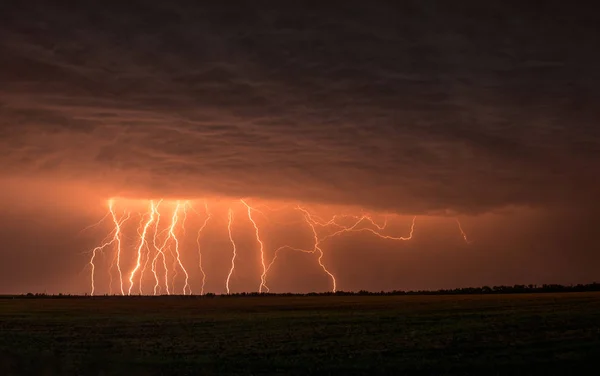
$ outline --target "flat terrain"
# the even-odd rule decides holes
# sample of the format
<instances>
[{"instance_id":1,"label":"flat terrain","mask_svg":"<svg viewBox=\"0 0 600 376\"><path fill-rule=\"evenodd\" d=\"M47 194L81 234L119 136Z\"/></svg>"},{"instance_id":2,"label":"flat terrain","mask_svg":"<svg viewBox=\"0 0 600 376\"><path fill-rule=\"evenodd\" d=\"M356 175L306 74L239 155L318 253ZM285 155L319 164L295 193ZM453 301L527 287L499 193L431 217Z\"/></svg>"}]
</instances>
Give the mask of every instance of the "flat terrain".
<instances>
[{"instance_id":1,"label":"flat terrain","mask_svg":"<svg viewBox=\"0 0 600 376\"><path fill-rule=\"evenodd\" d=\"M597 374L597 360L600 356L600 293L431 296L216 297L212 298L184 297L108 297L53 299L0 299L0 375L30 374L35 375L73 374L116 375L179 375L272 374L289 375L322 374L351 375L355 374L434 375Z\"/></svg>"}]
</instances>

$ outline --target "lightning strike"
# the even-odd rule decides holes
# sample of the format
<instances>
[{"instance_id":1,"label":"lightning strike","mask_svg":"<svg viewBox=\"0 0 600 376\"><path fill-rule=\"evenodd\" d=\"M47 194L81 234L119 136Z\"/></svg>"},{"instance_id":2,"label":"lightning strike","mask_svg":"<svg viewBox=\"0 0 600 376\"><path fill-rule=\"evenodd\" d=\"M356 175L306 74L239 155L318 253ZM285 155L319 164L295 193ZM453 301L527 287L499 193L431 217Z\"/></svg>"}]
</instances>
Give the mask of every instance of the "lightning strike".
<instances>
[{"instance_id":1,"label":"lightning strike","mask_svg":"<svg viewBox=\"0 0 600 376\"><path fill-rule=\"evenodd\" d=\"M110 281L109 284L109 288L112 295L113 275L112 271L118 263L118 256L120 255L121 243L121 229L125 222L131 218L131 212L123 215L121 219L118 223L114 231L116 235L118 230L117 246L118 244L117 250L120 252L115 252L115 256L111 265L109 272L109 277ZM122 280L121 283L122 286Z\"/></svg>"},{"instance_id":2,"label":"lightning strike","mask_svg":"<svg viewBox=\"0 0 600 376\"><path fill-rule=\"evenodd\" d=\"M465 242L465 243L470 244L471 244L471 241L467 238L467 234L464 232L461 224L458 218L455 218L456 221L461 235Z\"/></svg>"},{"instance_id":3,"label":"lightning strike","mask_svg":"<svg viewBox=\"0 0 600 376\"><path fill-rule=\"evenodd\" d=\"M179 240L175 233L175 227L178 221L178 212L181 206L180 202L178 201L176 206L173 212L172 223L169 232L170 236L174 242L174 249L176 260L176 262L182 270L185 276L185 281L183 289L183 294L185 295L188 289L191 295L191 289L189 285L189 275L187 271L183 265L180 257L179 244Z\"/></svg>"},{"instance_id":4,"label":"lightning strike","mask_svg":"<svg viewBox=\"0 0 600 376\"><path fill-rule=\"evenodd\" d=\"M115 232L115 240L117 245L116 260L115 258L116 266L118 271L120 287L121 295L124 295L123 278L121 267L120 268L121 263L120 261L122 249L121 234L121 223L117 220L116 215L114 211L114 201L110 199L109 204L109 210L114 223L116 229Z\"/></svg>"},{"instance_id":5,"label":"lightning strike","mask_svg":"<svg viewBox=\"0 0 600 376\"><path fill-rule=\"evenodd\" d=\"M183 215L183 216L181 224L182 235L184 235L186 231L185 222L186 224L187 217L187 213L188 207L191 207L189 201L185 201L182 207Z\"/></svg>"},{"instance_id":6,"label":"lightning strike","mask_svg":"<svg viewBox=\"0 0 600 376\"><path fill-rule=\"evenodd\" d=\"M310 221L308 216L305 216L307 222L311 229L313 233L314 239L314 245L313 252L319 252L318 262L319 264L326 274L328 274L332 282L332 290L333 292L337 291L337 283L334 275L327 269L323 263L322 259L324 255L323 251L319 246L321 240L319 240L317 232L314 224ZM306 213L308 212L301 208L299 209Z\"/></svg>"},{"instance_id":7,"label":"lightning strike","mask_svg":"<svg viewBox=\"0 0 600 376\"><path fill-rule=\"evenodd\" d=\"M113 244L116 240L117 239L113 238L110 241L106 242L99 246L94 248L92 251L92 255L90 259L89 264L91 268L91 290L90 295L93 296L95 291L95 266L94 261L98 252L102 251L107 247Z\"/></svg>"},{"instance_id":8,"label":"lightning strike","mask_svg":"<svg viewBox=\"0 0 600 376\"><path fill-rule=\"evenodd\" d=\"M159 223L160 218L160 214L158 210L159 205L161 204L162 200L159 200L155 205L151 201L151 212L155 219L155 225L153 230L154 232L152 241L155 251L156 249L156 242L157 230ZM145 241L146 253L146 257L143 268L141 269L140 274L139 282L140 286L140 295L142 292L142 283L144 275L147 269L148 264L151 258L150 241ZM151 269L156 281L157 277L155 268L154 259L151 265Z\"/></svg>"},{"instance_id":9,"label":"lightning strike","mask_svg":"<svg viewBox=\"0 0 600 376\"><path fill-rule=\"evenodd\" d=\"M103 254L109 249L115 250L112 262L108 268L109 288L111 295L113 290L113 271L117 269L120 295L131 295L136 283L139 294L144 294L145 273L150 268L154 280L153 287L153 294L165 293L171 295L177 291L185 295L192 294L190 279L200 281L200 294L205 294L207 273L203 264L203 252L201 244L207 225L213 216L208 207L208 203L204 200L204 214L200 214L189 201L175 201L170 217L170 222L161 227L161 212L160 207L163 200L149 201L149 209L139 213L140 220L137 230L137 236L134 247L130 250L125 247L123 226L131 217L131 212L124 210L121 216L117 215L114 198L108 201L108 211L100 221L86 228L98 226L109 216L112 220L112 230L97 247L93 248L88 262L91 272L91 296L97 291L98 255ZM325 264L323 242L339 236L364 232L383 240L406 241L413 239L417 217L413 218L407 235L392 235L389 226L388 215L376 216L362 210L360 215L346 214L335 214L328 218L322 217L301 206L296 206L297 220L292 223L307 225L312 235L312 244L308 249L287 244L276 249L271 260L267 260L266 249L262 231L255 218L256 212L265 217L265 221L272 221L271 217L250 204L245 199L239 199L245 208L245 213L253 227L261 269L258 293L270 291L267 281L274 264L283 251L293 251L316 255L317 264L330 280L331 291L337 291L338 282L334 274ZM196 235L199 274L194 273L190 276L184 262L184 253L188 210L192 210L203 219ZM227 230L232 249L231 261L225 282L226 292L231 294L230 283L235 270L238 250L233 235L234 208L230 206L227 210ZM459 219L455 218L460 234L467 244L471 243L463 229ZM124 287L123 268L128 268L128 288ZM129 251L134 256L134 260L128 262ZM183 281L183 288L176 287L179 281ZM263 204L270 211L286 209L272 209ZM273 223L282 224L278 221Z\"/></svg>"},{"instance_id":10,"label":"lightning strike","mask_svg":"<svg viewBox=\"0 0 600 376\"><path fill-rule=\"evenodd\" d=\"M131 271L129 279L130 284L128 292L128 295L131 295L131 291L133 287L134 283L133 279L134 279L136 273L141 266L142 252L146 244L146 237L150 226L153 222L155 217L155 208L154 203L152 200L150 203L151 210L149 218L147 222L146 222L140 235L139 245L137 249L137 259L136 264L133 270ZM142 289L142 285L140 282L139 291L141 295L143 293Z\"/></svg>"},{"instance_id":11,"label":"lightning strike","mask_svg":"<svg viewBox=\"0 0 600 376\"><path fill-rule=\"evenodd\" d=\"M129 213L120 220L117 219L114 209L114 202L112 199L108 201L108 206L109 210L102 220L91 226L98 226L104 219L110 215L114 224L114 233L110 241L105 239L101 245L96 247L91 251L92 255L88 263L91 268L91 290L90 294L93 296L95 292L95 267L94 261L98 252L102 252L109 246L115 244L117 251L114 259L113 260L113 264L117 263L117 267L119 267L119 259L121 248L121 229L123 224L131 217ZM109 288L112 292L112 275L109 269ZM121 290L123 296L124 294L122 287L122 276L120 268L119 269L119 274L121 278ZM85 228L91 228L89 226Z\"/></svg>"},{"instance_id":12,"label":"lightning strike","mask_svg":"<svg viewBox=\"0 0 600 376\"><path fill-rule=\"evenodd\" d=\"M230 289L229 285L230 279L235 267L235 261L237 254L236 244L235 243L232 234L233 212L231 208L229 208L228 213L228 231L229 239L232 245L232 252L231 267L228 274L226 281L226 290L228 295L230 293Z\"/></svg>"},{"instance_id":13,"label":"lightning strike","mask_svg":"<svg viewBox=\"0 0 600 376\"><path fill-rule=\"evenodd\" d=\"M157 252L153 261L157 263L158 257L161 257L163 262L163 266L165 273L164 278L165 288L167 295L170 295L169 286L168 271L168 267L166 263L166 257L165 248L170 240L175 236L174 230L177 223L179 206L180 206L179 202L178 202L173 212L171 219L171 223L166 231L167 233L163 242L160 247L156 247L156 243L155 246ZM156 293L157 285L155 285L155 295Z\"/></svg>"},{"instance_id":14,"label":"lightning strike","mask_svg":"<svg viewBox=\"0 0 600 376\"><path fill-rule=\"evenodd\" d=\"M163 200L160 200L155 207L155 212L156 218L153 239L153 247L155 251L155 255L152 261L151 265L151 269L155 279L154 291L154 295L157 295L157 291L160 287L159 275L156 267L159 257L163 256L162 257L165 273L165 289L168 295L169 293L167 281L167 275L168 271L166 265L166 261L162 250L164 246L159 248L157 239L160 234L159 231L159 227L161 215L160 214L159 207Z\"/></svg>"},{"instance_id":15,"label":"lightning strike","mask_svg":"<svg viewBox=\"0 0 600 376\"><path fill-rule=\"evenodd\" d=\"M207 202L205 200L204 205L205 209L206 217L202 225L199 229L197 234L196 241L198 252L198 256L199 262L198 266L202 276L201 291L201 295L204 295L204 292L206 280L206 274L202 265L202 254L201 250L200 239L202 232L206 226L209 220L211 219L212 215L209 211Z\"/></svg>"},{"instance_id":16,"label":"lightning strike","mask_svg":"<svg viewBox=\"0 0 600 376\"><path fill-rule=\"evenodd\" d=\"M416 220L416 216L414 216L411 224L410 231L408 236L394 236L384 235L377 231L371 228L352 229L348 231L353 231L357 232L362 231L366 231L371 233L377 236L382 239L391 240L398 240L402 241L411 240L413 236L414 232L415 224ZM375 224L375 226L379 228L380 227ZM373 223L374 224L375 223L371 221L371 223ZM380 228L380 230L382 229L384 228Z\"/></svg>"},{"instance_id":17,"label":"lightning strike","mask_svg":"<svg viewBox=\"0 0 600 376\"><path fill-rule=\"evenodd\" d=\"M263 288L268 292L270 291L266 283L266 277L267 269L265 263L264 244L260 238L259 234L259 230L258 226L252 216L252 212L254 209L247 204L244 200L239 200L247 207L247 212L248 218L251 222L255 230L255 236L260 248L260 259L262 268L261 281L259 288L259 293L262 293Z\"/></svg>"}]
</instances>

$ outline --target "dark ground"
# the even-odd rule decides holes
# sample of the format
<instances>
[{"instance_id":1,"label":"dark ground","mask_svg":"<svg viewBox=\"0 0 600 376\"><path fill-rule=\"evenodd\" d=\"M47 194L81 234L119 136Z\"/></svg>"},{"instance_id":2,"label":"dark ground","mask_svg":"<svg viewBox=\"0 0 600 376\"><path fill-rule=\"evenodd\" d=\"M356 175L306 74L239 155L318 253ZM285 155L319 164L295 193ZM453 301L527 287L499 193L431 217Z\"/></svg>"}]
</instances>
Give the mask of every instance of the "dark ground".
<instances>
[{"instance_id":1,"label":"dark ground","mask_svg":"<svg viewBox=\"0 0 600 376\"><path fill-rule=\"evenodd\" d=\"M594 374L600 352L600 293L430 296L226 297L202 298L162 297L157 298L131 297L0 299L0 375L52 375L56 374L123 375L324 374L349 375L356 374L443 375Z\"/></svg>"}]
</instances>

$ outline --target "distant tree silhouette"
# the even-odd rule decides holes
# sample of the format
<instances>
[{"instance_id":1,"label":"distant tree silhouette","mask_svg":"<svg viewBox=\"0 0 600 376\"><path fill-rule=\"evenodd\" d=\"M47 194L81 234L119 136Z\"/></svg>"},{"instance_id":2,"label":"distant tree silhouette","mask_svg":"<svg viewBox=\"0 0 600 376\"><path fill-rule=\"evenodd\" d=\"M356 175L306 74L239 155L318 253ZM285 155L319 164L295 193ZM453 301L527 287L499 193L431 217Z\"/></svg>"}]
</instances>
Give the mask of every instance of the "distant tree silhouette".
<instances>
[{"instance_id":1,"label":"distant tree silhouette","mask_svg":"<svg viewBox=\"0 0 600 376\"><path fill-rule=\"evenodd\" d=\"M372 292L365 290L354 292L347 291L325 292L293 293L289 292L285 293L245 292L217 295L213 293L207 293L203 295L161 295L157 297L178 299L183 298L193 299L197 298L234 297L250 297L299 296L380 296L411 295L458 295L481 294L512 294L535 293L583 292L587 292L600 291L600 283L595 282L588 284L567 285L553 284L544 284L540 286L532 284L527 285L470 287L450 289L405 291L400 290ZM153 298L153 296L144 296L140 295L130 296L111 295L89 296L87 293L83 295L75 295L59 293L56 295L51 295L44 293L35 293L30 292L20 295L0 295L0 299L5 298L44 298L63 299L87 297L93 299L116 298L122 299L133 298Z\"/></svg>"}]
</instances>

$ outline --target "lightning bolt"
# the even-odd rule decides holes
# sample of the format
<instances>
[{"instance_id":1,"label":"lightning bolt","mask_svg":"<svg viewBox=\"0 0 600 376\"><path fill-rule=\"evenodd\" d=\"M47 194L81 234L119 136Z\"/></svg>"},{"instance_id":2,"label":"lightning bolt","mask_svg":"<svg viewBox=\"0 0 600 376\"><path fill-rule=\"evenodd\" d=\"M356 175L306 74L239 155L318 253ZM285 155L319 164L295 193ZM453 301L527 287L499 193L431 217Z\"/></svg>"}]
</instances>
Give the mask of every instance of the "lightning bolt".
<instances>
[{"instance_id":1,"label":"lightning bolt","mask_svg":"<svg viewBox=\"0 0 600 376\"><path fill-rule=\"evenodd\" d=\"M189 276L187 271L183 265L180 256L179 244L179 240L175 233L175 227L178 221L178 213L180 209L181 205L179 201L178 201L173 213L172 221L171 226L169 232L170 237L173 239L175 245L174 249L176 260L176 262L179 266L183 272L185 276L185 281L183 289L183 294L186 295L186 288L191 293L191 289L188 282L189 280Z\"/></svg>"},{"instance_id":2,"label":"lightning bolt","mask_svg":"<svg viewBox=\"0 0 600 376\"><path fill-rule=\"evenodd\" d=\"M471 241L467 238L467 234L464 232L461 224L458 218L455 218L457 224L461 235L463 238L466 244L471 244Z\"/></svg>"},{"instance_id":3,"label":"lightning bolt","mask_svg":"<svg viewBox=\"0 0 600 376\"><path fill-rule=\"evenodd\" d=\"M231 276L233 273L235 266L235 261L237 254L237 252L236 245L232 236L232 234L233 212L231 208L229 208L228 213L228 231L229 239L232 245L232 251L231 267L228 274L226 281L226 290L228 295L230 292L229 284Z\"/></svg>"},{"instance_id":4,"label":"lightning bolt","mask_svg":"<svg viewBox=\"0 0 600 376\"><path fill-rule=\"evenodd\" d=\"M153 237L153 247L155 251L155 256L152 261L151 266L151 270L155 279L154 294L155 296L159 287L159 277L156 268L156 264L157 260L160 255L159 248L157 244L157 238L159 234L160 214L158 208L163 200L160 200L155 207L155 212L156 218Z\"/></svg>"},{"instance_id":5,"label":"lightning bolt","mask_svg":"<svg viewBox=\"0 0 600 376\"><path fill-rule=\"evenodd\" d=\"M336 225L341 228L341 229L322 238L321 241L349 232L361 232L365 231L373 234L382 239L393 240L398 240L402 241L411 240L413 236L416 220L416 216L413 217L409 235L407 236L398 236L400 237L385 235L381 234L380 232L372 228L368 227L357 228L359 224L365 221L368 221L380 230L383 230L386 226L387 223L381 226L377 225L371 218L366 215L359 217L354 217L359 219L353 225L349 227L345 227L335 222L332 222Z\"/></svg>"},{"instance_id":6,"label":"lightning bolt","mask_svg":"<svg viewBox=\"0 0 600 376\"><path fill-rule=\"evenodd\" d=\"M384 223L381 225L378 224L373 218L368 215L366 215L363 217L379 230L382 231L383 229L384 231L387 226L387 214L384 218Z\"/></svg>"},{"instance_id":7,"label":"lightning bolt","mask_svg":"<svg viewBox=\"0 0 600 376\"><path fill-rule=\"evenodd\" d=\"M366 231L371 233L377 236L382 239L393 240L398 240L402 241L411 240L413 236L416 220L416 216L414 216L411 224L410 231L408 236L394 236L384 235L377 231L369 227L357 229L354 228L350 230L355 232ZM370 218L363 217L368 220L381 230L386 226L381 227L377 226Z\"/></svg>"},{"instance_id":8,"label":"lightning bolt","mask_svg":"<svg viewBox=\"0 0 600 376\"><path fill-rule=\"evenodd\" d=\"M305 213L305 218L307 223L310 227L313 233L314 243L313 253L315 252L319 252L318 262L319 264L326 274L328 274L332 282L332 290L333 292L337 291L337 283L334 275L327 269L323 263L322 259L324 255L322 250L319 246L321 241L318 236L315 226L310 220L306 210L299 207L297 208Z\"/></svg>"},{"instance_id":9,"label":"lightning bolt","mask_svg":"<svg viewBox=\"0 0 600 376\"><path fill-rule=\"evenodd\" d=\"M182 207L183 215L181 226L182 234L185 234L186 230L185 225L187 218L187 211L188 207L191 207L189 201L185 201Z\"/></svg>"},{"instance_id":10,"label":"lightning bolt","mask_svg":"<svg viewBox=\"0 0 600 376\"><path fill-rule=\"evenodd\" d=\"M187 239L186 226L190 209L204 218L197 232L196 241L198 256L198 266L201 277L200 294L204 294L207 276L203 264L203 251L201 241L206 232L206 228L212 216L206 201L204 201L204 214L199 214L189 201L173 201L174 208L170 214L170 222L161 228L161 213L159 208L163 200L148 202L149 209L138 214L140 219L131 253L135 256L135 263L127 273L128 284L125 288L121 257L128 251L124 248L124 224L132 217L129 211L117 214L114 198L108 202L108 211L101 220L87 228L99 225L108 218L112 218L112 231L92 250L88 263L90 270L91 289L89 294L94 295L97 289L98 257L109 249L114 249L114 255L109 269L109 288L112 295L114 270L117 270L121 295L131 295L134 288L138 288L139 294L144 294L144 277L147 270L151 269L154 280L153 295L164 292L168 295L181 290L184 295L192 294L189 275L184 262L183 240ZM326 265L324 241L347 234L364 232L383 240L406 241L413 239L416 223L416 215L412 220L408 233L400 236L391 233L387 214L371 213L361 209L358 215L343 213L322 217L299 205L295 207L297 215L294 223L308 226L312 235L312 245L305 248L284 245L276 249L269 262L263 238L265 234L256 219L257 214L263 216L265 221L272 221L271 212L287 208L276 209L270 208L265 205L251 205L244 199L238 199L244 206L247 217L254 229L254 234L260 259L260 283L258 287L258 293L269 292L268 275L277 259L283 251L293 251L314 254L319 267L329 279L331 291L337 291L338 282L335 275ZM237 246L233 236L234 208L230 206L227 213L227 225L228 235L232 248L231 263L225 283L227 295L231 293L230 285L237 261ZM471 243L463 229L459 219L455 218L460 234L467 244ZM257 209L263 206L269 211L269 215ZM178 291L180 281L183 281L183 289Z\"/></svg>"},{"instance_id":11,"label":"lightning bolt","mask_svg":"<svg viewBox=\"0 0 600 376\"><path fill-rule=\"evenodd\" d=\"M274 256L268 266L264 268L262 280L266 287L267 274L277 258L280 251L287 249L307 253L318 253L318 257L317 260L319 265L322 269L330 278L332 285L332 290L333 292L337 291L337 282L335 277L327 268L323 262L324 253L320 246L322 239L319 238L315 225L319 223L324 225L334 223L331 221L328 222L315 220L309 211L299 206L296 208L303 213L305 221L309 226L313 234L313 250L308 250L292 247L288 245L283 246L276 249Z\"/></svg>"},{"instance_id":12,"label":"lightning bolt","mask_svg":"<svg viewBox=\"0 0 600 376\"><path fill-rule=\"evenodd\" d=\"M120 249L120 243L121 229L124 223L131 218L131 212L122 215L124 216L117 222L117 224L114 229L116 239L117 245L116 250ZM117 256L118 254L115 250L115 255L114 255L112 263L109 270L109 292L112 296L113 275L112 271L117 263Z\"/></svg>"},{"instance_id":13,"label":"lightning bolt","mask_svg":"<svg viewBox=\"0 0 600 376\"><path fill-rule=\"evenodd\" d=\"M114 209L114 201L111 199L108 204L110 213L114 223L115 227L115 239L117 247L116 250L116 260L115 258L116 266L118 271L120 286L121 295L125 295L123 285L123 278L122 271L120 265L120 261L122 249L121 232L121 223L117 220L116 215ZM131 216L128 214L127 219Z\"/></svg>"},{"instance_id":14,"label":"lightning bolt","mask_svg":"<svg viewBox=\"0 0 600 376\"><path fill-rule=\"evenodd\" d=\"M259 287L259 293L262 293L263 287L269 293L269 289L266 283L266 277L267 269L265 263L264 244L260 238L258 226L252 216L252 212L254 209L247 204L244 200L239 200L247 207L247 212L248 218L251 222L255 230L255 236L260 248L260 257L262 269L261 280Z\"/></svg>"},{"instance_id":15,"label":"lightning bolt","mask_svg":"<svg viewBox=\"0 0 600 376\"><path fill-rule=\"evenodd\" d=\"M212 215L209 211L207 202L205 200L204 205L205 209L206 217L201 227L199 228L196 239L199 261L199 268L202 275L201 295L204 295L204 291L206 279L206 274L203 268L202 263L202 254L201 250L200 239L202 232L206 226Z\"/></svg>"},{"instance_id":16,"label":"lightning bolt","mask_svg":"<svg viewBox=\"0 0 600 376\"><path fill-rule=\"evenodd\" d=\"M92 255L89 262L87 263L90 265L91 269L91 276L90 274L91 282L91 290L90 295L93 296L95 291L95 271L96 265L95 267L94 261L98 252L102 252L105 248L111 245L116 241L115 237L108 241L105 240L101 245L94 248L91 250Z\"/></svg>"},{"instance_id":17,"label":"lightning bolt","mask_svg":"<svg viewBox=\"0 0 600 376\"><path fill-rule=\"evenodd\" d=\"M171 237L171 233L176 223L177 214L175 210L169 228L166 230L167 234L161 246L157 246L157 238L160 234L158 230L159 228L160 214L158 211L158 204L156 210L157 215L157 219L155 229L155 233L153 243L156 253L152 264L152 268L155 278L156 283L154 287L154 295L156 295L159 284L158 274L156 270L156 263L158 262L158 258L161 257L165 274L164 276L165 290L168 296L170 294L168 280L168 268L166 262L166 256L164 252L164 249L168 243Z\"/></svg>"},{"instance_id":18,"label":"lightning bolt","mask_svg":"<svg viewBox=\"0 0 600 376\"><path fill-rule=\"evenodd\" d=\"M139 256L136 257L141 257L140 253L141 249L139 249L139 247L143 248L143 247L140 243L142 240L142 234L144 230L146 213L139 212L138 214L140 218L140 220L137 229L137 238L138 246L133 248ZM139 287L140 291L140 295L142 292L141 290L142 288L141 284ZM130 295L130 287L128 290L128 295ZM140 259L138 258L138 262L140 262Z\"/></svg>"},{"instance_id":19,"label":"lightning bolt","mask_svg":"<svg viewBox=\"0 0 600 376\"><path fill-rule=\"evenodd\" d=\"M156 243L157 231L160 219L160 214L158 210L159 205L163 202L160 199L154 206L151 201L151 212L155 219L155 225L153 231L153 245L155 250L157 250ZM141 293L142 283L144 274L147 269L147 266L151 258L151 254L150 245L148 241L145 242L146 252L146 257L144 265L142 269L141 269L139 282L140 284L140 295ZM151 270L155 278L156 282L158 282L155 266L154 258L151 264Z\"/></svg>"},{"instance_id":20,"label":"lightning bolt","mask_svg":"<svg viewBox=\"0 0 600 376\"><path fill-rule=\"evenodd\" d=\"M318 252L318 262L324 272L330 276L333 286L332 290L334 293L337 289L337 283L335 277L326 267L323 262L324 252L320 246L321 242L333 237L349 232L354 232L367 231L377 236L382 239L395 240L399 240L403 241L412 239L415 227L416 217L413 217L409 235L397 237L387 235L383 235L379 232L369 227L357 228L362 222L366 221L370 223L378 229L383 230L387 224L387 218L383 225L378 225L369 215L365 214L360 217L350 216L356 219L355 223L352 226L346 227L336 222L336 218L341 217L335 214L331 220L326 221L313 215L306 209L299 206L296 208L304 213L304 217L306 222L310 227L313 233L314 243L313 252ZM326 227L334 224L340 229L321 238L319 238L315 225Z\"/></svg>"},{"instance_id":21,"label":"lightning bolt","mask_svg":"<svg viewBox=\"0 0 600 376\"><path fill-rule=\"evenodd\" d=\"M95 291L95 267L94 260L96 256L97 252L101 251L107 246L108 246L113 243L112 239L111 241L100 246L96 247L92 250L92 255L90 259L89 264L91 268L91 290L90 295L93 296Z\"/></svg>"},{"instance_id":22,"label":"lightning bolt","mask_svg":"<svg viewBox=\"0 0 600 376\"><path fill-rule=\"evenodd\" d=\"M131 217L129 213L120 220L117 219L114 209L114 202L111 198L108 202L108 207L109 211L105 215L99 222L91 226L86 227L86 229L97 225L110 215L114 224L114 230L110 233L114 233L111 239L107 240L110 234L105 239L101 245L96 247L91 251L92 255L88 263L91 268L91 290L90 294L93 296L95 292L95 271L96 267L94 261L98 252L102 252L109 246L116 244L117 254L118 256L120 254L121 246L121 229L123 224ZM112 275L109 270L109 274L110 280L108 285L112 295ZM115 258L118 261L117 255ZM123 290L122 293L124 296ZM122 286L122 279L121 284Z\"/></svg>"},{"instance_id":23,"label":"lightning bolt","mask_svg":"<svg viewBox=\"0 0 600 376\"><path fill-rule=\"evenodd\" d=\"M133 270L131 271L129 279L130 284L128 292L128 295L131 295L131 291L133 287L134 283L133 279L134 279L136 273L141 266L142 252L143 249L146 244L146 237L150 226L153 222L155 217L155 208L154 203L155 202L151 201L150 206L151 209L149 218L145 224L141 233L139 245L137 249L137 257L136 264ZM143 293L142 289L142 285L140 281L139 291L141 295Z\"/></svg>"}]
</instances>

